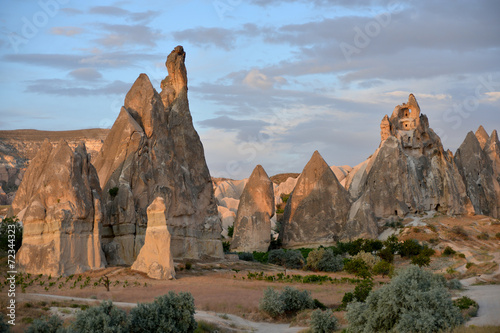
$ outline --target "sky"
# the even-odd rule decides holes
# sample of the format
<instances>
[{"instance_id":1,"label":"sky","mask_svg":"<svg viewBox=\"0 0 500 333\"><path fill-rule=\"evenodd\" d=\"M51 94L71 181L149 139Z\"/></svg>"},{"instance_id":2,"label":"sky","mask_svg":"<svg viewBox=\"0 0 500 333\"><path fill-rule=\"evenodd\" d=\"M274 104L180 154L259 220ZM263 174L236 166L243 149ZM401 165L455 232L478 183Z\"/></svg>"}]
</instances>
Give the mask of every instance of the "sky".
<instances>
[{"instance_id":1,"label":"sky","mask_svg":"<svg viewBox=\"0 0 500 333\"><path fill-rule=\"evenodd\" d=\"M370 156L380 145L380 122L385 114L391 114L395 106L407 101L409 93L415 94L422 112L428 116L430 125L441 138L445 148L455 152L468 133L483 125L489 134L500 125L500 1L488 1L300 0L244 0L152 1L0 0L0 130L24 129L67 130L94 128L110 128L118 115L126 93L140 73L146 73L159 92L161 80L167 75L165 64L166 56L178 45L183 45L186 52L190 108L194 124L204 145L206 160L212 176L239 179L248 177L255 166L260 163L270 176L281 172L300 172L316 149L330 165L357 165Z\"/></svg>"}]
</instances>

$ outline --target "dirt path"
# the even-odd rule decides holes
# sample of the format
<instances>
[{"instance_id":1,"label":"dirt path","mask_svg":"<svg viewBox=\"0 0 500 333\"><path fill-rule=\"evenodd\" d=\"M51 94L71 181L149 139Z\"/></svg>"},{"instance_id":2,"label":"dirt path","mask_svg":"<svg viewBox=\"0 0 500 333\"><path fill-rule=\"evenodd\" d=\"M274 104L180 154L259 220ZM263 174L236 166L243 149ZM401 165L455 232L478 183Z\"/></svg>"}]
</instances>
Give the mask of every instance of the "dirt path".
<instances>
[{"instance_id":1,"label":"dirt path","mask_svg":"<svg viewBox=\"0 0 500 333\"><path fill-rule=\"evenodd\" d=\"M495 326L500 325L500 285L480 285L476 286L468 286L466 290L460 294L467 296L476 301L479 305L479 310L477 316L473 318L466 323L466 326L474 325L477 326L485 326L490 325Z\"/></svg>"},{"instance_id":2,"label":"dirt path","mask_svg":"<svg viewBox=\"0 0 500 333\"><path fill-rule=\"evenodd\" d=\"M287 324L278 324L258 322L253 322L237 316L229 314L218 314L214 312L201 311L197 310L195 314L195 319L217 324L219 326L235 332L277 333L294 333L305 329L305 327L291 327ZM53 300L85 302L90 303L96 303L102 301L94 299L65 296L41 294L21 294L17 297L21 300L26 301ZM137 303L118 302L113 302L114 305L124 308L131 308L136 307Z\"/></svg>"}]
</instances>

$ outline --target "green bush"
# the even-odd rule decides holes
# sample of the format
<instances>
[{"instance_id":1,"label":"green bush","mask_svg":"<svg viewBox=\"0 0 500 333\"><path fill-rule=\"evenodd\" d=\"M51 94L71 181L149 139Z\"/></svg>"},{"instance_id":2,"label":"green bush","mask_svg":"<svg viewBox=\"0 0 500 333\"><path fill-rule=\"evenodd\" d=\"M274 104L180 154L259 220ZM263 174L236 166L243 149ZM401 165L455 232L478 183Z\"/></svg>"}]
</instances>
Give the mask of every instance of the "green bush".
<instances>
[{"instance_id":1,"label":"green bush","mask_svg":"<svg viewBox=\"0 0 500 333\"><path fill-rule=\"evenodd\" d=\"M364 260L360 258L356 258L356 259L347 260L344 264L344 270L350 273L360 277L368 277L372 274L370 274L370 270L368 266Z\"/></svg>"},{"instance_id":2,"label":"green bush","mask_svg":"<svg viewBox=\"0 0 500 333\"><path fill-rule=\"evenodd\" d=\"M447 289L443 278L423 270L416 266L410 266L393 278L391 282L370 293L365 303L361 302L354 302L348 305L346 317L349 323L349 332L355 333L368 332L437 332L441 330L448 330L462 323L463 319L458 308L453 305L450 294Z\"/></svg>"},{"instance_id":3,"label":"green bush","mask_svg":"<svg viewBox=\"0 0 500 333\"><path fill-rule=\"evenodd\" d=\"M230 226L228 226L228 233L227 231L228 237L233 237L234 231L234 224Z\"/></svg>"},{"instance_id":4,"label":"green bush","mask_svg":"<svg viewBox=\"0 0 500 333\"><path fill-rule=\"evenodd\" d=\"M489 238L489 234L485 232L483 232L477 236L478 239L483 240L488 240Z\"/></svg>"},{"instance_id":5,"label":"green bush","mask_svg":"<svg viewBox=\"0 0 500 333\"><path fill-rule=\"evenodd\" d=\"M466 269L468 269L473 266L474 266L474 263L470 262L467 262L466 267L465 265Z\"/></svg>"},{"instance_id":6,"label":"green bush","mask_svg":"<svg viewBox=\"0 0 500 333\"><path fill-rule=\"evenodd\" d=\"M421 266L419 267L425 266L429 266L431 261L430 257L424 254L425 253L420 253L420 254L411 258L411 264Z\"/></svg>"},{"instance_id":7,"label":"green bush","mask_svg":"<svg viewBox=\"0 0 500 333\"><path fill-rule=\"evenodd\" d=\"M306 309L310 309L314 308L314 301L311 297L310 292L305 290L301 291L292 287L287 286L280 292L272 288L267 288L264 292L263 298L259 301L259 309L274 318L280 316L288 316L293 315L299 311Z\"/></svg>"},{"instance_id":8,"label":"green bush","mask_svg":"<svg viewBox=\"0 0 500 333\"><path fill-rule=\"evenodd\" d=\"M251 254L253 254L253 259L257 261L262 263L266 263L268 262L268 258L269 254L268 252L259 252L255 251Z\"/></svg>"},{"instance_id":9,"label":"green bush","mask_svg":"<svg viewBox=\"0 0 500 333\"><path fill-rule=\"evenodd\" d=\"M366 300L370 293L373 287L373 281L370 279L365 279L358 283L357 285L352 293L351 292L345 293L343 298L342 301L342 308L344 308L350 303L354 301L363 302Z\"/></svg>"},{"instance_id":10,"label":"green bush","mask_svg":"<svg viewBox=\"0 0 500 333\"><path fill-rule=\"evenodd\" d=\"M15 217L7 217L3 219L0 223L0 250L6 252L9 250L14 249L16 254L20 247L21 247L22 241L23 228L20 223L18 218L14 216ZM14 236L13 243L9 242L9 230L14 230ZM13 247L8 245L13 245L11 244L15 245Z\"/></svg>"},{"instance_id":11,"label":"green bush","mask_svg":"<svg viewBox=\"0 0 500 333\"><path fill-rule=\"evenodd\" d=\"M377 263L377 264L374 265L372 270L374 274L378 275L387 276L391 276L394 270L394 265L384 260L382 260Z\"/></svg>"},{"instance_id":12,"label":"green bush","mask_svg":"<svg viewBox=\"0 0 500 333\"><path fill-rule=\"evenodd\" d=\"M362 250L357 255L353 256L353 260L360 259L362 259L366 264L370 270L372 269L374 265L378 263L380 260L380 258L370 253L368 253Z\"/></svg>"},{"instance_id":13,"label":"green bush","mask_svg":"<svg viewBox=\"0 0 500 333\"><path fill-rule=\"evenodd\" d=\"M195 309L194 304L194 300L191 294L186 292L180 292L178 295L171 291L166 295L160 296L151 303L139 304L130 311L130 320L129 333L149 332L156 333L192 332L197 328L197 324L194 318Z\"/></svg>"},{"instance_id":14,"label":"green bush","mask_svg":"<svg viewBox=\"0 0 500 333\"><path fill-rule=\"evenodd\" d=\"M388 249L394 254L399 252L401 245L396 235L392 235L388 237L387 240L383 242L384 248L386 248Z\"/></svg>"},{"instance_id":15,"label":"green bush","mask_svg":"<svg viewBox=\"0 0 500 333\"><path fill-rule=\"evenodd\" d=\"M269 263L283 266L287 268L299 269L303 267L305 262L304 258L302 254L299 250L288 250L286 251L282 249L275 250L270 250L268 257L268 261Z\"/></svg>"},{"instance_id":16,"label":"green bush","mask_svg":"<svg viewBox=\"0 0 500 333\"><path fill-rule=\"evenodd\" d=\"M230 252L230 245L231 245L229 241L224 241L222 242L223 248L223 252L226 253Z\"/></svg>"},{"instance_id":17,"label":"green bush","mask_svg":"<svg viewBox=\"0 0 500 333\"><path fill-rule=\"evenodd\" d=\"M240 252L239 251L238 256L240 260L248 261L252 261L254 260L253 255L252 253L246 252Z\"/></svg>"},{"instance_id":18,"label":"green bush","mask_svg":"<svg viewBox=\"0 0 500 333\"><path fill-rule=\"evenodd\" d=\"M453 304L457 307L462 310L467 309L473 306L477 306L477 302L476 302L468 297L467 296L463 296L463 297L457 299L453 301Z\"/></svg>"},{"instance_id":19,"label":"green bush","mask_svg":"<svg viewBox=\"0 0 500 333\"><path fill-rule=\"evenodd\" d=\"M457 252L454 250L449 246L447 246L444 250L442 254L444 256L448 256L453 255Z\"/></svg>"},{"instance_id":20,"label":"green bush","mask_svg":"<svg viewBox=\"0 0 500 333\"><path fill-rule=\"evenodd\" d=\"M35 319L32 324L26 329L25 333L57 333L64 332L63 324L63 320L61 320L58 316L54 315L48 318L43 316L41 319Z\"/></svg>"},{"instance_id":21,"label":"green bush","mask_svg":"<svg viewBox=\"0 0 500 333\"><path fill-rule=\"evenodd\" d=\"M84 311L78 312L74 322L71 326L71 332L84 333L102 332L103 333L121 333L128 332L128 325L126 312L115 307L111 301L103 301L99 306L91 307Z\"/></svg>"},{"instance_id":22,"label":"green bush","mask_svg":"<svg viewBox=\"0 0 500 333\"><path fill-rule=\"evenodd\" d=\"M406 240L400 245L399 254L403 257L411 257L419 255L422 249L422 247L417 241L413 239L408 239L410 240Z\"/></svg>"},{"instance_id":23,"label":"green bush","mask_svg":"<svg viewBox=\"0 0 500 333\"><path fill-rule=\"evenodd\" d=\"M499 232L495 234L496 239L500 239L500 232Z\"/></svg>"},{"instance_id":24,"label":"green bush","mask_svg":"<svg viewBox=\"0 0 500 333\"><path fill-rule=\"evenodd\" d=\"M384 261L391 263L394 261L394 254L391 249L386 247L387 248L384 248L378 252L378 256Z\"/></svg>"},{"instance_id":25,"label":"green bush","mask_svg":"<svg viewBox=\"0 0 500 333\"><path fill-rule=\"evenodd\" d=\"M311 315L310 326L312 333L329 333L334 331L338 329L338 321L331 310L324 311L318 310L314 310Z\"/></svg>"},{"instance_id":26,"label":"green bush","mask_svg":"<svg viewBox=\"0 0 500 333\"><path fill-rule=\"evenodd\" d=\"M449 289L454 290L459 290L463 289L463 285L461 283L458 279L451 279L448 283L447 285Z\"/></svg>"},{"instance_id":27,"label":"green bush","mask_svg":"<svg viewBox=\"0 0 500 333\"><path fill-rule=\"evenodd\" d=\"M305 268L311 270L316 271L335 272L343 270L343 260L341 256L335 255L332 249L328 248L320 248L309 252L306 262Z\"/></svg>"}]
</instances>

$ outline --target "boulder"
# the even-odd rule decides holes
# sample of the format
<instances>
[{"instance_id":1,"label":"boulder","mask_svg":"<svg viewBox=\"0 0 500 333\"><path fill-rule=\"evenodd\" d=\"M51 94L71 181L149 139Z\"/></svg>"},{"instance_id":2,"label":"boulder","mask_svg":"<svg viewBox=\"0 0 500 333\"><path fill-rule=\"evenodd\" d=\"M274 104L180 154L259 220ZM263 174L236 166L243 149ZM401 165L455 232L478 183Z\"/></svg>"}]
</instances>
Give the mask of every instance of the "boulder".
<instances>
[{"instance_id":1,"label":"boulder","mask_svg":"<svg viewBox=\"0 0 500 333\"><path fill-rule=\"evenodd\" d=\"M146 74L141 74L127 94L123 108L109 133L95 162L103 190L103 197L107 219L104 225L103 245L108 261L113 264L123 264L132 265L144 243L147 224L147 209L157 197L163 198L166 206L166 219L171 235L171 250L174 258L191 258L196 259L202 256L223 257L222 244L220 239L221 223L218 213L211 179L206 163L202 144L192 122L187 95L187 75L184 63L185 55L183 48L179 46L168 56L166 65L169 75L162 83L162 93L157 93Z\"/></svg>"},{"instance_id":2,"label":"boulder","mask_svg":"<svg viewBox=\"0 0 500 333\"><path fill-rule=\"evenodd\" d=\"M490 216L496 218L500 217L500 186L494 172L492 163L486 152L482 149L479 141L473 132L469 132L464 141L458 149L454 158L466 187L467 194L471 201L476 214L481 214Z\"/></svg>"},{"instance_id":3,"label":"boulder","mask_svg":"<svg viewBox=\"0 0 500 333\"><path fill-rule=\"evenodd\" d=\"M331 169L321 156L318 151L315 151L299 177L297 183L286 204L280 237L285 248L316 247L321 245L326 246L335 244L338 240L343 238L351 204L348 192L339 182Z\"/></svg>"},{"instance_id":4,"label":"boulder","mask_svg":"<svg viewBox=\"0 0 500 333\"><path fill-rule=\"evenodd\" d=\"M101 190L95 168L90 162L90 157L83 143L73 151L64 140L54 148L47 139L27 169L12 206L12 213L20 218L24 227L22 245L17 255L18 268L26 272L36 274L67 275L81 273L88 270L104 268L106 263L101 246L101 222L103 216L101 206Z\"/></svg>"},{"instance_id":5,"label":"boulder","mask_svg":"<svg viewBox=\"0 0 500 333\"><path fill-rule=\"evenodd\" d=\"M261 165L257 165L253 171L241 195L235 222L234 229L233 240L231 244L231 250L238 252L251 252L255 251L262 252L267 252L270 243L271 227L271 218L275 212L273 185L267 174Z\"/></svg>"},{"instance_id":6,"label":"boulder","mask_svg":"<svg viewBox=\"0 0 500 333\"><path fill-rule=\"evenodd\" d=\"M171 248L171 236L167 224L166 208L164 199L158 196L147 209L147 226L145 238L145 242L136 260L131 267L132 269L146 273L150 277L156 279L171 279L175 278L175 270Z\"/></svg>"}]
</instances>

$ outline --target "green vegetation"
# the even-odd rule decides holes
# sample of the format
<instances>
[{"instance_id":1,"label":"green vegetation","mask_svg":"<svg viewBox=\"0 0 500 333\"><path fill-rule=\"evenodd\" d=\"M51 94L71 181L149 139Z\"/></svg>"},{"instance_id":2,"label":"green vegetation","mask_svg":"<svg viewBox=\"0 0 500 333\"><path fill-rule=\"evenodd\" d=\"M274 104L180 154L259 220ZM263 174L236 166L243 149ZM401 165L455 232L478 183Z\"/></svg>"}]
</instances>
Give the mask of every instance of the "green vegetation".
<instances>
[{"instance_id":1,"label":"green vegetation","mask_svg":"<svg viewBox=\"0 0 500 333\"><path fill-rule=\"evenodd\" d=\"M7 217L3 219L0 223L0 251L7 252L10 250L14 250L17 254L17 252L21 246L22 242L23 227L21 225L18 218L14 216L15 217Z\"/></svg>"},{"instance_id":2,"label":"green vegetation","mask_svg":"<svg viewBox=\"0 0 500 333\"><path fill-rule=\"evenodd\" d=\"M328 248L319 248L308 253L305 269L315 271L334 272L341 271L344 266L342 257L339 255L335 255L332 249Z\"/></svg>"},{"instance_id":3,"label":"green vegetation","mask_svg":"<svg viewBox=\"0 0 500 333\"><path fill-rule=\"evenodd\" d=\"M456 254L456 251L451 248L450 246L446 246L446 247L443 252L442 255L444 256L448 256Z\"/></svg>"},{"instance_id":4,"label":"green vegetation","mask_svg":"<svg viewBox=\"0 0 500 333\"><path fill-rule=\"evenodd\" d=\"M279 273L275 275L271 274L268 275L261 271L260 273L254 272L256 273L248 272L246 279L249 280L255 280L271 282L296 283L311 283L316 284L329 283L352 283L354 284L359 282L359 279L352 279L345 277L339 279L330 277L326 275L314 275L316 274L308 275L286 275L283 273ZM245 277L242 278L245 279Z\"/></svg>"},{"instance_id":5,"label":"green vegetation","mask_svg":"<svg viewBox=\"0 0 500 333\"><path fill-rule=\"evenodd\" d=\"M454 306L445 284L444 278L423 270L417 266L412 266L402 271L388 284L383 286L379 289L371 292L365 302L354 302L348 305L346 317L349 323L349 331L354 333L363 332L436 332L442 330L448 330L463 323L463 319L458 308Z\"/></svg>"},{"instance_id":6,"label":"green vegetation","mask_svg":"<svg viewBox=\"0 0 500 333\"><path fill-rule=\"evenodd\" d=\"M233 237L234 231L234 224L230 226L228 226L228 233L227 231L228 237Z\"/></svg>"},{"instance_id":7,"label":"green vegetation","mask_svg":"<svg viewBox=\"0 0 500 333\"><path fill-rule=\"evenodd\" d=\"M318 309L313 311L311 315L310 326L312 333L327 333L332 332L338 329L338 321L331 310L323 311Z\"/></svg>"},{"instance_id":8,"label":"green vegetation","mask_svg":"<svg viewBox=\"0 0 500 333\"><path fill-rule=\"evenodd\" d=\"M41 319L35 319L32 324L26 329L25 333L56 333L65 331L63 327L63 322L58 316L54 315L48 318L43 316Z\"/></svg>"},{"instance_id":9,"label":"green vegetation","mask_svg":"<svg viewBox=\"0 0 500 333\"><path fill-rule=\"evenodd\" d=\"M108 192L109 192L110 196L113 198L117 196L119 189L118 187L112 187L114 188L110 188Z\"/></svg>"},{"instance_id":10,"label":"green vegetation","mask_svg":"<svg viewBox=\"0 0 500 333\"><path fill-rule=\"evenodd\" d=\"M290 250L279 249L275 250L270 250L268 257L268 263L284 266L286 268L300 269L305 265L305 260L301 252L297 250Z\"/></svg>"},{"instance_id":11,"label":"green vegetation","mask_svg":"<svg viewBox=\"0 0 500 333\"><path fill-rule=\"evenodd\" d=\"M264 292L263 298L260 300L259 309L274 318L282 316L290 316L295 314L299 311L306 309L312 309L314 306L314 301L311 297L310 292L305 290L301 291L295 288L287 286L280 292L272 288L267 288Z\"/></svg>"}]
</instances>

